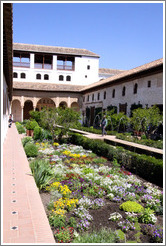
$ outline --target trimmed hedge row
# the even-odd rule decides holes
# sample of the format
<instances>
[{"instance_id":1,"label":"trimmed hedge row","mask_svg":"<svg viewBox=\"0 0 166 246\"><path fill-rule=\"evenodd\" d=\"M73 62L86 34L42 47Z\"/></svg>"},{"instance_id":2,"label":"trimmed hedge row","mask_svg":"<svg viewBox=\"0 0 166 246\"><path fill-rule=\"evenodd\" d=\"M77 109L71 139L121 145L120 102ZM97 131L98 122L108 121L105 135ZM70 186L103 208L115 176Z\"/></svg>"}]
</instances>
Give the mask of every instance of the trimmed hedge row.
<instances>
[{"instance_id":1,"label":"trimmed hedge row","mask_svg":"<svg viewBox=\"0 0 166 246\"><path fill-rule=\"evenodd\" d=\"M141 144L152 147L162 149L163 147L163 142L162 140L158 140L144 139L138 139L128 134L124 133L116 133L116 138L121 139L127 141L134 142L140 144Z\"/></svg>"},{"instance_id":2,"label":"trimmed hedge row","mask_svg":"<svg viewBox=\"0 0 166 246\"><path fill-rule=\"evenodd\" d=\"M83 148L88 149L90 149L95 153L100 156L103 156L107 158L111 161L112 161L117 158L118 163L122 166L123 166L128 170L137 175L138 175L146 180L162 187L163 185L163 162L161 159L157 159L153 157L144 155L142 153L141 155L127 150L121 147L115 147L105 143L103 141L99 140L89 139L79 134L75 133L70 133L70 140L69 138L70 143L71 143L83 146Z\"/></svg>"}]
</instances>

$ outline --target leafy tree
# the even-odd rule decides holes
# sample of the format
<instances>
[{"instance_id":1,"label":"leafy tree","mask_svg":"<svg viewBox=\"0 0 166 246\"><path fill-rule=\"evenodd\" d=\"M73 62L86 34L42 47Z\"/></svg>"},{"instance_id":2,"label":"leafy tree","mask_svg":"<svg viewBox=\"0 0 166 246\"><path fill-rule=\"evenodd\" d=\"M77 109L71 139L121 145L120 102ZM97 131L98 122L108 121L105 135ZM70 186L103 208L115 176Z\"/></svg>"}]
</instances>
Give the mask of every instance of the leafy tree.
<instances>
[{"instance_id":1,"label":"leafy tree","mask_svg":"<svg viewBox=\"0 0 166 246\"><path fill-rule=\"evenodd\" d=\"M161 116L160 111L158 107L154 105L153 107L147 109L147 108L144 109L140 108L133 110L133 116L131 119L132 125L133 123L133 128L137 131L141 131L146 133L148 138L150 138L150 136L155 129L157 128L160 123L162 123L163 119L162 114Z\"/></svg>"},{"instance_id":2,"label":"leafy tree","mask_svg":"<svg viewBox=\"0 0 166 246\"><path fill-rule=\"evenodd\" d=\"M107 115L106 117L108 121L108 124L107 129L110 130L117 130L117 132L120 128L120 127L124 129L125 129L125 125L126 127L130 120L123 112L118 113L118 114L113 112L115 112L115 109L111 109L113 110L107 111Z\"/></svg>"},{"instance_id":3,"label":"leafy tree","mask_svg":"<svg viewBox=\"0 0 166 246\"><path fill-rule=\"evenodd\" d=\"M81 119L80 114L80 112L77 112L70 108L64 108L58 107L60 108L48 108L50 109L44 108L41 112L41 122L43 127L50 130L53 140L56 139L57 134L60 141L62 137L62 136L67 134L69 128L73 128L79 125L80 124L79 121Z\"/></svg>"},{"instance_id":4,"label":"leafy tree","mask_svg":"<svg viewBox=\"0 0 166 246\"><path fill-rule=\"evenodd\" d=\"M32 119L36 120L37 123L40 124L40 112L38 111L31 110L29 113Z\"/></svg>"}]
</instances>

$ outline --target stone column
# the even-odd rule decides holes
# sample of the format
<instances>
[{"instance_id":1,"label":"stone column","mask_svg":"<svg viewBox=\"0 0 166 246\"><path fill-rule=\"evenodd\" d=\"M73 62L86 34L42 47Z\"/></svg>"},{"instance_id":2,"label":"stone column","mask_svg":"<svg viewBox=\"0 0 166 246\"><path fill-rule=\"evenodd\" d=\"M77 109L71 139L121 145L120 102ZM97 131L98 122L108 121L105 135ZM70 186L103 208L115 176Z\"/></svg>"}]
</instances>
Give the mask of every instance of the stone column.
<instances>
[{"instance_id":1,"label":"stone column","mask_svg":"<svg viewBox=\"0 0 166 246\"><path fill-rule=\"evenodd\" d=\"M34 68L34 54L31 53L30 56L30 68Z\"/></svg>"},{"instance_id":2,"label":"stone column","mask_svg":"<svg viewBox=\"0 0 166 246\"><path fill-rule=\"evenodd\" d=\"M21 122L23 122L23 114L24 106L21 106Z\"/></svg>"},{"instance_id":3,"label":"stone column","mask_svg":"<svg viewBox=\"0 0 166 246\"><path fill-rule=\"evenodd\" d=\"M55 55L53 55L53 65L52 63L53 70L57 70L57 56Z\"/></svg>"},{"instance_id":4,"label":"stone column","mask_svg":"<svg viewBox=\"0 0 166 246\"><path fill-rule=\"evenodd\" d=\"M70 109L71 105L70 96L68 96L68 106Z\"/></svg>"},{"instance_id":5,"label":"stone column","mask_svg":"<svg viewBox=\"0 0 166 246\"><path fill-rule=\"evenodd\" d=\"M56 107L59 107L59 97L56 97L55 100Z\"/></svg>"}]
</instances>

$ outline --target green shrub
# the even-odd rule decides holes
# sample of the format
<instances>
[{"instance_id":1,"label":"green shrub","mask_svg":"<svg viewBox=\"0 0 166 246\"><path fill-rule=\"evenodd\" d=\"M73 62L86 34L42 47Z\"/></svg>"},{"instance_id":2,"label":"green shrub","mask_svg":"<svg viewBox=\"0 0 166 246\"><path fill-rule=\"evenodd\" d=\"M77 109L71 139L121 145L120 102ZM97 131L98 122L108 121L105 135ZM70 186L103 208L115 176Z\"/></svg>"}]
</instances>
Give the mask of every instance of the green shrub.
<instances>
[{"instance_id":1,"label":"green shrub","mask_svg":"<svg viewBox=\"0 0 166 246\"><path fill-rule=\"evenodd\" d=\"M40 190L46 187L52 179L53 178L52 174L53 175L51 168L49 165L49 162L44 160L35 160L30 163L30 169L31 167L32 174L35 180L36 184L39 189Z\"/></svg>"},{"instance_id":2,"label":"green shrub","mask_svg":"<svg viewBox=\"0 0 166 246\"><path fill-rule=\"evenodd\" d=\"M26 138L25 136L22 140L23 147L25 147L26 144L31 142L32 144L33 142L33 141L32 137L28 136Z\"/></svg>"},{"instance_id":3,"label":"green shrub","mask_svg":"<svg viewBox=\"0 0 166 246\"><path fill-rule=\"evenodd\" d=\"M106 229L104 228L99 231L94 231L90 233L84 233L76 238L76 239L73 240L73 243L114 243L118 242L119 237L118 237L116 233L115 233L109 229Z\"/></svg>"},{"instance_id":4,"label":"green shrub","mask_svg":"<svg viewBox=\"0 0 166 246\"><path fill-rule=\"evenodd\" d=\"M142 135L141 139L139 139L136 137L131 136L131 134L127 133L116 133L116 138L131 142L133 142L144 145L156 148L162 149L163 147L163 141L161 140L156 140L146 139L146 135Z\"/></svg>"},{"instance_id":5,"label":"green shrub","mask_svg":"<svg viewBox=\"0 0 166 246\"><path fill-rule=\"evenodd\" d=\"M157 219L154 214L154 211L149 208L145 208L143 212L140 216L139 218L139 222L141 222L147 224L155 224L157 220Z\"/></svg>"},{"instance_id":6,"label":"green shrub","mask_svg":"<svg viewBox=\"0 0 166 246\"><path fill-rule=\"evenodd\" d=\"M37 126L34 128L34 131L33 136L34 140L41 139L42 131L41 127Z\"/></svg>"},{"instance_id":7,"label":"green shrub","mask_svg":"<svg viewBox=\"0 0 166 246\"><path fill-rule=\"evenodd\" d=\"M144 207L136 202L132 201L128 201L123 203L118 207L121 209L127 212L135 212L137 213L142 212L144 211Z\"/></svg>"},{"instance_id":8,"label":"green shrub","mask_svg":"<svg viewBox=\"0 0 166 246\"><path fill-rule=\"evenodd\" d=\"M32 119L36 121L38 123L40 123L40 117L41 113L39 111L35 111L33 110L29 112L30 115Z\"/></svg>"},{"instance_id":9,"label":"green shrub","mask_svg":"<svg viewBox=\"0 0 166 246\"><path fill-rule=\"evenodd\" d=\"M27 125L25 125L27 130L34 130L35 127L39 125L38 124L35 120L30 120L25 124Z\"/></svg>"},{"instance_id":10,"label":"green shrub","mask_svg":"<svg viewBox=\"0 0 166 246\"><path fill-rule=\"evenodd\" d=\"M31 143L27 143L24 148L25 152L28 158L29 157L36 157L38 154L38 150L35 144Z\"/></svg>"},{"instance_id":11,"label":"green shrub","mask_svg":"<svg viewBox=\"0 0 166 246\"><path fill-rule=\"evenodd\" d=\"M74 227L72 228L77 228L77 223L75 218L74 217L70 217L68 222L69 226Z\"/></svg>"},{"instance_id":12,"label":"green shrub","mask_svg":"<svg viewBox=\"0 0 166 246\"><path fill-rule=\"evenodd\" d=\"M49 130L43 129L42 130L40 138L41 142L43 139L51 140L52 138L52 136Z\"/></svg>"},{"instance_id":13,"label":"green shrub","mask_svg":"<svg viewBox=\"0 0 166 246\"><path fill-rule=\"evenodd\" d=\"M49 216L49 221L50 225L56 228L59 228L67 226L66 225L66 218L65 217L67 216L56 215L55 213L51 213Z\"/></svg>"},{"instance_id":14,"label":"green shrub","mask_svg":"<svg viewBox=\"0 0 166 246\"><path fill-rule=\"evenodd\" d=\"M21 122L21 123L24 127L26 124L26 123L30 120L26 119Z\"/></svg>"},{"instance_id":15,"label":"green shrub","mask_svg":"<svg viewBox=\"0 0 166 246\"><path fill-rule=\"evenodd\" d=\"M24 127L18 122L14 123L16 124L16 127L19 134L25 133L26 132Z\"/></svg>"}]
</instances>

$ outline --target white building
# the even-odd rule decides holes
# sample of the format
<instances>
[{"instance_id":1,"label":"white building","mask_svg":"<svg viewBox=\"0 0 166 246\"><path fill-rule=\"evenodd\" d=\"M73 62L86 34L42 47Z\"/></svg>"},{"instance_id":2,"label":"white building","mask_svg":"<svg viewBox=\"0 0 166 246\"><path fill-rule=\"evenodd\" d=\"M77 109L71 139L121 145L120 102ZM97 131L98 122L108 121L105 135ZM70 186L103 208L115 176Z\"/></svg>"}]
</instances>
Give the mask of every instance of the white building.
<instances>
[{"instance_id":1,"label":"white building","mask_svg":"<svg viewBox=\"0 0 166 246\"><path fill-rule=\"evenodd\" d=\"M13 57L13 73L14 71L13 81L22 82L33 82L62 84L75 85L86 85L90 84L99 80L98 74L99 62L99 56L92 52L85 49L69 48L61 47L57 47L38 45L21 44L15 43L13 45L14 54Z\"/></svg>"},{"instance_id":2,"label":"white building","mask_svg":"<svg viewBox=\"0 0 166 246\"><path fill-rule=\"evenodd\" d=\"M149 107L155 104L162 110L163 102L163 58L127 71L112 69L99 69L99 56L93 52L83 49L70 48L23 44L14 44L13 47L14 54L13 59L13 92L12 111L15 121L21 121L29 118L29 110L41 110L43 106L54 107L63 106L77 108L85 117L87 109L90 111L90 123L93 123L97 109L106 110L109 106L113 106L117 108L117 112L123 112L129 116L132 104L142 104L143 107Z\"/></svg>"},{"instance_id":3,"label":"white building","mask_svg":"<svg viewBox=\"0 0 166 246\"><path fill-rule=\"evenodd\" d=\"M148 107L155 105L159 107L162 112L163 109L163 59L159 59L157 60L143 65L130 70L125 71L87 86L80 91L83 93L83 102L82 111L85 116L87 107L90 109L90 119L91 125L97 108L102 108L102 110L107 110L107 107L112 106L116 107L118 113L123 112L129 116L131 107L134 103L135 105L142 104L143 108Z\"/></svg>"},{"instance_id":4,"label":"white building","mask_svg":"<svg viewBox=\"0 0 166 246\"><path fill-rule=\"evenodd\" d=\"M12 5L11 3L3 4L3 91L3 114L2 125L2 129L1 131L2 135L1 139L3 143L7 133L9 116L11 110L12 92L12 58L13 54L12 45L13 34L12 36L13 30L13 25L12 27L13 20L12 9Z\"/></svg>"}]
</instances>

